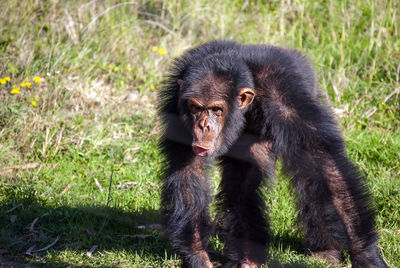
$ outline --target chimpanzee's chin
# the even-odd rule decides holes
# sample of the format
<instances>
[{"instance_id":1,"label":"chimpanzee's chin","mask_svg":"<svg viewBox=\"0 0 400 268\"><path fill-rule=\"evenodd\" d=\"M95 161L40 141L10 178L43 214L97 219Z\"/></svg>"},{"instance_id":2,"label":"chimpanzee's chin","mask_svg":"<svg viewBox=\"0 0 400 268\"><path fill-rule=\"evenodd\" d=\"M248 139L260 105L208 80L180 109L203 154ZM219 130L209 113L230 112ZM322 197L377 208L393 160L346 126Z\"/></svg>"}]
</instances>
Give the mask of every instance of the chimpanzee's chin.
<instances>
[{"instance_id":1,"label":"chimpanzee's chin","mask_svg":"<svg viewBox=\"0 0 400 268\"><path fill-rule=\"evenodd\" d=\"M207 152L203 152L196 154L199 156L205 157L209 156L209 152L205 151Z\"/></svg>"}]
</instances>

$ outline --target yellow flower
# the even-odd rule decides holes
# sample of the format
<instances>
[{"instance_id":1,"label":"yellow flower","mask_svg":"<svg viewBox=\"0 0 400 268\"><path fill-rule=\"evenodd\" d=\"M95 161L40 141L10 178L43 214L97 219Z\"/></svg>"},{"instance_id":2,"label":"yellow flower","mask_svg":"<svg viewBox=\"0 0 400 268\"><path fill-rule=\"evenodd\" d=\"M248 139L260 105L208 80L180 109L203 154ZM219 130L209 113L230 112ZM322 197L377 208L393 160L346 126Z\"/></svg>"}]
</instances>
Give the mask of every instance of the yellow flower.
<instances>
[{"instance_id":1,"label":"yellow flower","mask_svg":"<svg viewBox=\"0 0 400 268\"><path fill-rule=\"evenodd\" d=\"M11 80L10 77L8 77L8 76L4 78L6 81L10 81Z\"/></svg>"},{"instance_id":2,"label":"yellow flower","mask_svg":"<svg viewBox=\"0 0 400 268\"><path fill-rule=\"evenodd\" d=\"M165 54L165 50L163 49L159 49L159 55L161 55Z\"/></svg>"},{"instance_id":3,"label":"yellow flower","mask_svg":"<svg viewBox=\"0 0 400 268\"><path fill-rule=\"evenodd\" d=\"M39 76L34 77L33 79L35 83L39 83L41 79Z\"/></svg>"},{"instance_id":4,"label":"yellow flower","mask_svg":"<svg viewBox=\"0 0 400 268\"><path fill-rule=\"evenodd\" d=\"M38 96L35 96L35 100L38 101Z\"/></svg>"},{"instance_id":5,"label":"yellow flower","mask_svg":"<svg viewBox=\"0 0 400 268\"><path fill-rule=\"evenodd\" d=\"M116 71L117 72L119 68L118 67L114 67L114 71Z\"/></svg>"},{"instance_id":6,"label":"yellow flower","mask_svg":"<svg viewBox=\"0 0 400 268\"><path fill-rule=\"evenodd\" d=\"M37 104L36 101L33 101L31 102L32 106L36 107Z\"/></svg>"},{"instance_id":7,"label":"yellow flower","mask_svg":"<svg viewBox=\"0 0 400 268\"><path fill-rule=\"evenodd\" d=\"M26 82L25 84L30 90L32 88L32 84L30 82Z\"/></svg>"},{"instance_id":8,"label":"yellow flower","mask_svg":"<svg viewBox=\"0 0 400 268\"><path fill-rule=\"evenodd\" d=\"M1 84L6 84L7 81L5 79L1 78L0 81Z\"/></svg>"},{"instance_id":9,"label":"yellow flower","mask_svg":"<svg viewBox=\"0 0 400 268\"><path fill-rule=\"evenodd\" d=\"M25 82L24 82L20 83L21 88L22 87L25 87L26 86Z\"/></svg>"},{"instance_id":10,"label":"yellow flower","mask_svg":"<svg viewBox=\"0 0 400 268\"><path fill-rule=\"evenodd\" d=\"M152 50L153 48L153 51L157 51L158 49L158 47L157 46L153 46Z\"/></svg>"},{"instance_id":11,"label":"yellow flower","mask_svg":"<svg viewBox=\"0 0 400 268\"><path fill-rule=\"evenodd\" d=\"M278 13L277 10L274 10L273 13L275 15Z\"/></svg>"},{"instance_id":12,"label":"yellow flower","mask_svg":"<svg viewBox=\"0 0 400 268\"><path fill-rule=\"evenodd\" d=\"M20 94L20 88L13 88L11 92L9 93L12 94L14 95L15 94Z\"/></svg>"},{"instance_id":13,"label":"yellow flower","mask_svg":"<svg viewBox=\"0 0 400 268\"><path fill-rule=\"evenodd\" d=\"M153 83L150 87L152 91L153 90L154 91L156 89Z\"/></svg>"}]
</instances>

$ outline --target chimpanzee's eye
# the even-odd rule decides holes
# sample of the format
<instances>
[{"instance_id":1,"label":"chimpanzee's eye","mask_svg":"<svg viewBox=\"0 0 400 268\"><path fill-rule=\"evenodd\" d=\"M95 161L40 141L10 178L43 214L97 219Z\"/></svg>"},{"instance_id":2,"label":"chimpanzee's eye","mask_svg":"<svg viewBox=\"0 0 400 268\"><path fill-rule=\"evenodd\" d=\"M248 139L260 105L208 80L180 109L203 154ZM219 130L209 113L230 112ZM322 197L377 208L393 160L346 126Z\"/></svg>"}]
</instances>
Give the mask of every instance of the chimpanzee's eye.
<instances>
[{"instance_id":1,"label":"chimpanzee's eye","mask_svg":"<svg viewBox=\"0 0 400 268\"><path fill-rule=\"evenodd\" d=\"M223 109L223 108L215 106L211 108L211 110L214 114L219 116L222 115Z\"/></svg>"},{"instance_id":2,"label":"chimpanzee's eye","mask_svg":"<svg viewBox=\"0 0 400 268\"><path fill-rule=\"evenodd\" d=\"M201 107L198 106L194 104L190 104L189 107L190 112L194 114L195 114L201 111Z\"/></svg>"}]
</instances>

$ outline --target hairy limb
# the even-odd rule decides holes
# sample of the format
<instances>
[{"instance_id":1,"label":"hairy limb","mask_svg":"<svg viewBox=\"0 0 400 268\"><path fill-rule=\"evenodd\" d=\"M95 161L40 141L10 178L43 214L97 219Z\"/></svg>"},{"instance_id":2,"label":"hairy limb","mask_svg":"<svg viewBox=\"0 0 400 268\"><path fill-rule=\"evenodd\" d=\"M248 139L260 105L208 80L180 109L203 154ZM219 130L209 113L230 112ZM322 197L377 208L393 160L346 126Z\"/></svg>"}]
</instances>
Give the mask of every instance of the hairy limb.
<instances>
[{"instance_id":1,"label":"hairy limb","mask_svg":"<svg viewBox=\"0 0 400 268\"><path fill-rule=\"evenodd\" d=\"M219 225L222 237L225 243L225 248L227 255L234 263L233 267L258 267L267 260L267 246L269 242L268 229L268 225L264 217L265 211L264 203L258 190L265 174L266 169L273 170L276 162L271 158L269 143L265 142L254 142L244 146L240 146L240 140L232 149L228 157L224 157L222 163L223 171L220 191L217 196L219 208Z\"/></svg>"},{"instance_id":2,"label":"hairy limb","mask_svg":"<svg viewBox=\"0 0 400 268\"><path fill-rule=\"evenodd\" d=\"M290 148L285 147L283 141L279 145L279 153L283 158L285 168L293 180L298 196L298 205L300 209L299 217L305 230L306 240L311 250L317 255L325 257L330 261L335 258L340 260L340 252L344 249L349 251L354 267L358 267L361 260L376 264L369 267L386 267L377 250L377 235L375 231L375 213L370 204L370 196L365 185L364 180L356 168L345 155L345 148L343 140L334 120L326 109L318 103L309 100L303 104L302 111L293 109L291 117L281 121L281 133L285 133L287 138L291 139Z\"/></svg>"},{"instance_id":3,"label":"hairy limb","mask_svg":"<svg viewBox=\"0 0 400 268\"><path fill-rule=\"evenodd\" d=\"M165 225L165 231L169 239L174 250L182 257L183 263L182 267L213 267L206 252L210 230L210 219L208 210L210 199L209 189L205 172L206 164L203 158L199 157L195 157L189 147L169 141L164 141L162 147L169 160L168 167L162 191L162 200L161 204Z\"/></svg>"},{"instance_id":4,"label":"hairy limb","mask_svg":"<svg viewBox=\"0 0 400 268\"><path fill-rule=\"evenodd\" d=\"M381 265L370 267L385 267L377 251L377 236L374 230L375 223L374 218L374 212L370 206L370 198L361 176L355 167L341 151L331 151L314 149L310 151L303 151L300 156L285 162L285 167L293 179L298 195L298 204L300 208L300 218L306 231L306 239L311 250L321 257L326 257L330 262L334 258L340 259L340 251L344 249L349 251L354 267L362 267L357 265L358 260L368 258L370 263L380 263Z\"/></svg>"}]
</instances>

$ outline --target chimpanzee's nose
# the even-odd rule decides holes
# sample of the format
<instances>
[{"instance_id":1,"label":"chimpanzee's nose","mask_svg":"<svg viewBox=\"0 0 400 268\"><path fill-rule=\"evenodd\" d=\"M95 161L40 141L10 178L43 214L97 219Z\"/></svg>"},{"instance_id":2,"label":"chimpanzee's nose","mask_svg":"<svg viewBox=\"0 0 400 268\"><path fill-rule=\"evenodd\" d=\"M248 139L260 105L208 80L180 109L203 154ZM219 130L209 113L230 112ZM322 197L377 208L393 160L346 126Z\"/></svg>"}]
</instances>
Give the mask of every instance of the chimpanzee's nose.
<instances>
[{"instance_id":1,"label":"chimpanzee's nose","mask_svg":"<svg viewBox=\"0 0 400 268\"><path fill-rule=\"evenodd\" d=\"M205 132L210 130L209 122L209 118L206 116L199 121L199 126L202 131Z\"/></svg>"}]
</instances>

